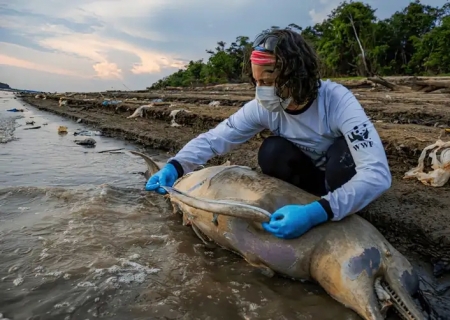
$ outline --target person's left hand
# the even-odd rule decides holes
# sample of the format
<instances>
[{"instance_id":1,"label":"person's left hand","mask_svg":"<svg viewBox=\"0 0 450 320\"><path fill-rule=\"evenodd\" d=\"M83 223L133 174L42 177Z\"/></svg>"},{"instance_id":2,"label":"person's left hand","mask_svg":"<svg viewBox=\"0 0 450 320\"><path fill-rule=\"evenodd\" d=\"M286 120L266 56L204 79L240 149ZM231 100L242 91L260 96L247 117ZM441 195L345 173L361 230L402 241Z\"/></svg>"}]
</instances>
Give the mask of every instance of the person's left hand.
<instances>
[{"instance_id":1,"label":"person's left hand","mask_svg":"<svg viewBox=\"0 0 450 320\"><path fill-rule=\"evenodd\" d=\"M299 237L315 226L328 220L328 216L325 210L319 202L313 202L306 205L287 205L279 209L272 214L269 222L263 222L262 225L264 229L279 238L286 239L290 239Z\"/></svg>"}]
</instances>

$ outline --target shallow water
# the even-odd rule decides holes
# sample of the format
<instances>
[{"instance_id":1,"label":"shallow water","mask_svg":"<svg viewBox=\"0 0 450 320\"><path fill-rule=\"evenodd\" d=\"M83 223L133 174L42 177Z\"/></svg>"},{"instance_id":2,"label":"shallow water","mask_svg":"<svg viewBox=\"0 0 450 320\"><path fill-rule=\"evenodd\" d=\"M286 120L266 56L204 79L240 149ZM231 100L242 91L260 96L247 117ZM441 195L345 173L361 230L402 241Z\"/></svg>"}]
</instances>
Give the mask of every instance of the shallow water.
<instances>
[{"instance_id":1,"label":"shallow water","mask_svg":"<svg viewBox=\"0 0 450 320\"><path fill-rule=\"evenodd\" d=\"M134 145L107 137L93 137L97 142L95 149L75 145L73 133L78 128L89 129L80 124L25 106L11 94L0 91L0 137L6 137L0 147L0 311L8 319L210 319L360 319L356 314L337 303L314 284L295 282L277 277L268 279L237 256L222 250L207 250L190 228L181 225L181 218L172 214L171 207L161 196L143 191L144 179L140 172L145 169L142 159L124 152L102 153L97 151L121 148L138 149ZM442 291L442 297L430 290L437 307L441 308L447 294L443 285L439 287L428 278L430 285ZM43 127L35 130L24 130L27 126L24 122L32 120ZM56 130L60 124L69 127L68 135L59 135ZM11 113L5 110L16 107L28 109L23 114Z\"/></svg>"}]
</instances>

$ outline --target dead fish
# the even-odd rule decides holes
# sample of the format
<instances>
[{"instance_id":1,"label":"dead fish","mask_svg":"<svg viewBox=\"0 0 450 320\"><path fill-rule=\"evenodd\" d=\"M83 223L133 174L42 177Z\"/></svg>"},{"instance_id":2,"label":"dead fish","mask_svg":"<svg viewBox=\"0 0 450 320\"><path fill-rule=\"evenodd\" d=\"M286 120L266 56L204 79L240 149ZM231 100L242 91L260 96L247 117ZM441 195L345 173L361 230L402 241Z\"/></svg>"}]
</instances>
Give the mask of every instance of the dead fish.
<instances>
[{"instance_id":1,"label":"dead fish","mask_svg":"<svg viewBox=\"0 0 450 320\"><path fill-rule=\"evenodd\" d=\"M338 222L327 222L312 229L297 239L286 240L277 238L264 230L261 225L261 221L268 221L272 212L285 205L292 204L306 204L318 198L286 182L252 170L247 167L232 165L223 165L204 168L187 174L176 181L172 188L165 188L175 211L182 213L185 224L191 225L198 237L206 243L212 242L243 257L248 263L262 270L269 275L276 273L295 279L315 281L333 298L354 311L365 320L373 320L384 319L389 308L393 307L404 319L413 320L426 319L412 298L419 288L418 275L408 260L388 242L382 234L369 222L356 214L351 215ZM147 164L146 179L161 168L154 161L140 152L131 151L131 153L142 157Z\"/></svg>"}]
</instances>

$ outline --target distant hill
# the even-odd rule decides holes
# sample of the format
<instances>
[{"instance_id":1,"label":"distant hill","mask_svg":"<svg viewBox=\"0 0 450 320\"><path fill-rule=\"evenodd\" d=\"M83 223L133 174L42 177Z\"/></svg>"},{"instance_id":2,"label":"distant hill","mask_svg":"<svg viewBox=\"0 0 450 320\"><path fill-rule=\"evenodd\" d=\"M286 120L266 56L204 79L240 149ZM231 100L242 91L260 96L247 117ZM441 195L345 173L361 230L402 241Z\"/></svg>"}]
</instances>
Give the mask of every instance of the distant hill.
<instances>
[{"instance_id":1,"label":"distant hill","mask_svg":"<svg viewBox=\"0 0 450 320\"><path fill-rule=\"evenodd\" d=\"M1 83L0 81L0 89L11 89L9 85L5 83Z\"/></svg>"},{"instance_id":2,"label":"distant hill","mask_svg":"<svg viewBox=\"0 0 450 320\"><path fill-rule=\"evenodd\" d=\"M22 89L11 88L8 84L0 82L0 90L11 91L17 92L30 93L40 93L41 91L32 90L28 90Z\"/></svg>"}]
</instances>

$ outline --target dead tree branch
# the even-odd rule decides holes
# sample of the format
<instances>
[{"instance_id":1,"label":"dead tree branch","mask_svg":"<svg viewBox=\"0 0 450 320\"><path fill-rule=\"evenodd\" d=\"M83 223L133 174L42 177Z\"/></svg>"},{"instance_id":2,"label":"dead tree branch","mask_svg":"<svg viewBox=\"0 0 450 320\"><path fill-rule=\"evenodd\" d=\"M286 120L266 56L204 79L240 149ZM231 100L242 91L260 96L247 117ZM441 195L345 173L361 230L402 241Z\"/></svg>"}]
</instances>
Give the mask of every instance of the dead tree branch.
<instances>
[{"instance_id":1,"label":"dead tree branch","mask_svg":"<svg viewBox=\"0 0 450 320\"><path fill-rule=\"evenodd\" d=\"M359 47L361 51L363 63L366 71L366 74L369 76L373 76L373 74L369 69L367 63L365 51L359 38L354 22L353 18L351 14L349 14L349 19L353 29L355 37L358 43Z\"/></svg>"}]
</instances>

